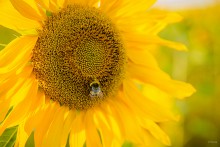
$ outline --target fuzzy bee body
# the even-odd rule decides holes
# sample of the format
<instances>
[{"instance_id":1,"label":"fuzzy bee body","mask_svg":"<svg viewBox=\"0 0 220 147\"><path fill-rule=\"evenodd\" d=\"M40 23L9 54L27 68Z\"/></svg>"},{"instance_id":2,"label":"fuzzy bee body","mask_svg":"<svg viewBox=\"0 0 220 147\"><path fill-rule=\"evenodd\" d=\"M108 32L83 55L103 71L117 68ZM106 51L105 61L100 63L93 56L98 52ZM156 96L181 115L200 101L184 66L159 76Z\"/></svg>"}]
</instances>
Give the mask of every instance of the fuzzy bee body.
<instances>
[{"instance_id":1,"label":"fuzzy bee body","mask_svg":"<svg viewBox=\"0 0 220 147\"><path fill-rule=\"evenodd\" d=\"M91 98L97 97L102 98L103 97L103 93L102 93L100 84L98 80L94 80L90 85L91 88L90 95Z\"/></svg>"}]
</instances>

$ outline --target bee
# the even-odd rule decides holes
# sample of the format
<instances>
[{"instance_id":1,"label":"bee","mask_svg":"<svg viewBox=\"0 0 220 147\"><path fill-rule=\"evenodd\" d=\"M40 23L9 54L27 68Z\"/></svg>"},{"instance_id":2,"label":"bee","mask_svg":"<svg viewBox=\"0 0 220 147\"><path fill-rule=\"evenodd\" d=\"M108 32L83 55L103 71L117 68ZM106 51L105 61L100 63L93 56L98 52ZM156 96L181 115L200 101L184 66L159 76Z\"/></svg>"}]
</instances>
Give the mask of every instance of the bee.
<instances>
[{"instance_id":1,"label":"bee","mask_svg":"<svg viewBox=\"0 0 220 147\"><path fill-rule=\"evenodd\" d=\"M102 90L101 89L100 82L96 79L91 83L90 84L91 89L90 93L90 97L92 98L97 97L102 98L103 96Z\"/></svg>"}]
</instances>

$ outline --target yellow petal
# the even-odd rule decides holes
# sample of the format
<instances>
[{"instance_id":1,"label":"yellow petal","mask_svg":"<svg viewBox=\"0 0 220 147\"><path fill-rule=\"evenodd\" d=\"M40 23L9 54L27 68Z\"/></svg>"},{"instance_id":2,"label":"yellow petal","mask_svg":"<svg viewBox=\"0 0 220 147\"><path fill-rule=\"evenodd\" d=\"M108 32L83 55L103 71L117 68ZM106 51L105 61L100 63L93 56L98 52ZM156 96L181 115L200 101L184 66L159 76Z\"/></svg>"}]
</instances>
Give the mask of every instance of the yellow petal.
<instances>
[{"instance_id":1,"label":"yellow petal","mask_svg":"<svg viewBox=\"0 0 220 147\"><path fill-rule=\"evenodd\" d=\"M50 12L54 12L53 13L57 12L61 9L66 7L69 1L70 0L35 0L36 3L44 9Z\"/></svg>"},{"instance_id":2,"label":"yellow petal","mask_svg":"<svg viewBox=\"0 0 220 147\"><path fill-rule=\"evenodd\" d=\"M29 92L28 91L30 87L29 84L30 86L30 82L28 81L33 80L34 80L33 76L32 78L30 78L23 83L22 83L20 87L18 87L20 83L17 84L15 88L16 88L14 92L13 90L8 91L7 95L8 94L12 95L9 97L10 96L6 96L11 99L10 105L12 108L12 106L14 107L24 100L25 96L24 94ZM37 86L37 83L33 83L36 84ZM33 98L35 99L34 96Z\"/></svg>"},{"instance_id":3,"label":"yellow petal","mask_svg":"<svg viewBox=\"0 0 220 147\"><path fill-rule=\"evenodd\" d=\"M112 145L113 138L114 136L110 127L109 126L108 122L105 120L104 116L100 115L99 115L95 118L97 118L98 124L98 129L100 132L100 134L102 142L103 147L111 147Z\"/></svg>"},{"instance_id":4,"label":"yellow petal","mask_svg":"<svg viewBox=\"0 0 220 147\"><path fill-rule=\"evenodd\" d=\"M40 28L41 26L39 22L26 18L20 14L20 13L16 11L12 5L9 0L5 1L1 1L0 4L0 10L1 8L0 15L0 25L1 25L14 30L19 32L23 30Z\"/></svg>"},{"instance_id":5,"label":"yellow petal","mask_svg":"<svg viewBox=\"0 0 220 147\"><path fill-rule=\"evenodd\" d=\"M4 131L6 127L10 127L14 126L18 124L24 119L27 114L28 116L28 111L32 101L30 100L33 99L36 95L38 86L36 81L34 80L30 80L28 83L28 84L25 91L22 93L24 98L23 99L19 104L14 107L10 113L6 118L1 125L0 132L0 134Z\"/></svg>"},{"instance_id":6,"label":"yellow petal","mask_svg":"<svg viewBox=\"0 0 220 147\"><path fill-rule=\"evenodd\" d=\"M122 13L120 14L124 17L128 17L134 15L136 15L138 13L143 13L147 11L156 1L157 0L142 0L137 2L137 1L130 0L126 0L121 7L119 7L118 13Z\"/></svg>"},{"instance_id":7,"label":"yellow petal","mask_svg":"<svg viewBox=\"0 0 220 147\"><path fill-rule=\"evenodd\" d=\"M168 24L178 22L182 20L182 17L176 13L171 13L163 14L165 13L161 13L157 15L159 15L159 16L158 16L154 18L158 18L158 22L156 26L151 29L152 34L154 32L156 34L158 33L168 25ZM161 19L160 19L161 17L160 16L161 15L165 15L163 17L165 18ZM152 18L154 16L153 14Z\"/></svg>"},{"instance_id":8,"label":"yellow petal","mask_svg":"<svg viewBox=\"0 0 220 147\"><path fill-rule=\"evenodd\" d=\"M162 19L162 22L169 24L169 23L173 23L181 21L183 18L183 17L176 13L171 12L163 10L153 9L155 10L151 10L148 16L149 19L155 21L161 21Z\"/></svg>"},{"instance_id":9,"label":"yellow petal","mask_svg":"<svg viewBox=\"0 0 220 147\"><path fill-rule=\"evenodd\" d=\"M100 7L100 8L103 12L107 13L107 15L112 17L113 18L117 17L116 15L118 11L118 6L119 8L122 4L122 1L120 0L110 0L112 1L105 0L101 0Z\"/></svg>"},{"instance_id":10,"label":"yellow petal","mask_svg":"<svg viewBox=\"0 0 220 147\"><path fill-rule=\"evenodd\" d=\"M102 11L103 11L110 15L108 16L116 15L112 17L119 17L117 16L124 17L131 17L139 12L144 13L142 12L146 12L149 7L152 6L153 3L155 3L155 0L146 0L138 1L128 0L124 1L120 0L115 0L111 1L105 0L101 0L101 3L100 7Z\"/></svg>"},{"instance_id":11,"label":"yellow petal","mask_svg":"<svg viewBox=\"0 0 220 147\"><path fill-rule=\"evenodd\" d=\"M160 70L156 70L151 68L147 68L142 66L136 65L138 64L129 63L128 70L131 77L140 81L140 82L154 85L158 88L172 96L179 98L182 98L190 96L191 94L195 92L195 89L189 84L171 79L166 73Z\"/></svg>"},{"instance_id":12,"label":"yellow petal","mask_svg":"<svg viewBox=\"0 0 220 147\"><path fill-rule=\"evenodd\" d=\"M64 118L65 120L64 116L68 108L64 107L60 107L57 111L54 117L54 118L51 123L50 127L48 128L48 132L46 136L44 138L43 147L60 147L61 143L62 132L64 125ZM66 132L68 136L68 134L70 132Z\"/></svg>"},{"instance_id":13,"label":"yellow petal","mask_svg":"<svg viewBox=\"0 0 220 147\"><path fill-rule=\"evenodd\" d=\"M52 0L59 8L63 8L67 6L68 2L68 0Z\"/></svg>"},{"instance_id":14,"label":"yellow petal","mask_svg":"<svg viewBox=\"0 0 220 147\"><path fill-rule=\"evenodd\" d=\"M27 134L24 129L24 123L21 123L20 125L19 123L18 130L16 138L15 147L18 147L16 146L20 147L24 147L28 138L30 134Z\"/></svg>"},{"instance_id":15,"label":"yellow petal","mask_svg":"<svg viewBox=\"0 0 220 147\"><path fill-rule=\"evenodd\" d=\"M85 131L83 130L78 132L71 131L69 139L69 143L71 147L83 147L85 143L86 138Z\"/></svg>"},{"instance_id":16,"label":"yellow petal","mask_svg":"<svg viewBox=\"0 0 220 147\"><path fill-rule=\"evenodd\" d=\"M6 88L0 87L1 89L3 89L3 91L0 91L1 92L1 99L2 99L2 101L9 101L10 103L9 109L10 107L13 107L22 101L24 99L24 94L25 92L27 93L26 89L27 90L27 87L28 87L29 83L28 80L26 80L29 76L31 72L30 71L32 71L32 69L31 68L29 68L29 66L27 68L25 68L25 70L21 73L19 74L14 76L13 78L10 79L10 80L8 80L6 81L6 84L5 84ZM12 82L13 80L17 80L17 81ZM11 81L11 79L13 79L12 81ZM12 82L12 83L9 83L9 82ZM13 79L14 77L15 79ZM9 86L11 86L10 88Z\"/></svg>"},{"instance_id":17,"label":"yellow petal","mask_svg":"<svg viewBox=\"0 0 220 147\"><path fill-rule=\"evenodd\" d=\"M81 111L83 112L78 112L80 113L76 112L76 116L73 122L72 131L73 132L75 133L76 131L76 133L82 131L85 127L85 112ZM78 127L75 127L76 126Z\"/></svg>"},{"instance_id":18,"label":"yellow petal","mask_svg":"<svg viewBox=\"0 0 220 147\"><path fill-rule=\"evenodd\" d=\"M23 0L10 0L15 9L21 14L25 17L31 19L31 20L42 21L46 18L46 17L45 13L43 16L42 14L44 13L40 13L39 10L40 9L42 9L32 0L26 1L26 2Z\"/></svg>"},{"instance_id":19,"label":"yellow petal","mask_svg":"<svg viewBox=\"0 0 220 147\"><path fill-rule=\"evenodd\" d=\"M76 112L72 110L70 110L66 119L65 120L63 129L61 139L61 145L62 147L66 147L66 144L68 137L70 131L74 120L76 116Z\"/></svg>"},{"instance_id":20,"label":"yellow petal","mask_svg":"<svg viewBox=\"0 0 220 147\"><path fill-rule=\"evenodd\" d=\"M68 2L68 0L55 0L57 4L59 7L60 8L65 8L67 6Z\"/></svg>"},{"instance_id":21,"label":"yellow petal","mask_svg":"<svg viewBox=\"0 0 220 147\"><path fill-rule=\"evenodd\" d=\"M28 111L32 112L36 111L38 109L42 106L43 106L44 103L45 105L45 96L43 92L44 91L38 90L37 96L36 97L34 101L33 99L33 102L31 106L30 105L30 110Z\"/></svg>"},{"instance_id":22,"label":"yellow petal","mask_svg":"<svg viewBox=\"0 0 220 147\"><path fill-rule=\"evenodd\" d=\"M118 103L119 102L115 102L115 108L119 114L122 119L123 117L123 123L125 131L125 138L131 141L133 141L137 143L142 143L141 136L142 136L141 131L142 133L140 126L136 124L138 124L138 122L136 116L132 110L131 110L129 106L122 102Z\"/></svg>"},{"instance_id":23,"label":"yellow petal","mask_svg":"<svg viewBox=\"0 0 220 147\"><path fill-rule=\"evenodd\" d=\"M63 8L65 8L68 4L70 0L44 0L44 2L41 2L40 3L42 4L43 3L43 5L45 8L51 12L56 12ZM42 0L35 0L38 1L38 2L41 1Z\"/></svg>"},{"instance_id":24,"label":"yellow petal","mask_svg":"<svg viewBox=\"0 0 220 147\"><path fill-rule=\"evenodd\" d=\"M7 107L8 102L9 104L8 108L9 106L9 108L17 104L21 101L23 100L24 96L20 97L18 97L19 93L23 92L25 90L21 91L21 88L26 88L22 86L25 86L23 85L27 86L28 84L29 83L25 83L25 80L21 80L16 83L14 83L15 85L11 87L11 89L7 91L4 91L1 95L1 105L5 106L4 105ZM17 100L19 101L14 102L14 101L13 97L14 98ZM13 100L13 103L12 101Z\"/></svg>"},{"instance_id":25,"label":"yellow petal","mask_svg":"<svg viewBox=\"0 0 220 147\"><path fill-rule=\"evenodd\" d=\"M93 112L92 113L89 109L86 113L85 120L86 126L85 124L86 138L86 146L89 147L100 147L102 146L101 143L100 137L98 133L98 131L95 125L94 121L94 117Z\"/></svg>"},{"instance_id":26,"label":"yellow petal","mask_svg":"<svg viewBox=\"0 0 220 147\"><path fill-rule=\"evenodd\" d=\"M171 119L176 120L176 118L171 111L161 105L160 105L141 94L139 90L138 90L136 86L132 81L128 80L126 80L123 85L124 91L124 95L122 98L122 100L130 106L130 107L136 114L137 115L141 117L145 117L152 120L157 122L166 121Z\"/></svg>"},{"instance_id":27,"label":"yellow petal","mask_svg":"<svg viewBox=\"0 0 220 147\"><path fill-rule=\"evenodd\" d=\"M164 108L171 109L169 110L173 109L174 104L175 102L174 98L170 96L156 87L152 85L147 84L143 84L145 85L142 85L141 90L142 94L146 97L151 99L153 101L159 104L160 106L161 104ZM137 82L136 80L135 82Z\"/></svg>"},{"instance_id":28,"label":"yellow petal","mask_svg":"<svg viewBox=\"0 0 220 147\"><path fill-rule=\"evenodd\" d=\"M168 136L156 123L151 120L145 119L146 118L141 118L140 120L142 127L150 131L150 132L153 136L164 144L168 146L172 145L171 144L170 140Z\"/></svg>"},{"instance_id":29,"label":"yellow petal","mask_svg":"<svg viewBox=\"0 0 220 147\"><path fill-rule=\"evenodd\" d=\"M137 33L137 31L135 30L132 31L130 28L131 31L128 33L126 33L125 38L127 45L128 43L129 48L136 46L138 46L133 49L135 49L139 47L143 49L148 49L149 45L161 45L165 46L178 50L182 51L186 51L187 49L187 47L181 43L175 42L174 42L167 40L161 38L156 35L152 34L149 34Z\"/></svg>"},{"instance_id":30,"label":"yellow petal","mask_svg":"<svg viewBox=\"0 0 220 147\"><path fill-rule=\"evenodd\" d=\"M93 6L100 0L69 0L68 3L69 4L79 4L84 5Z\"/></svg>"},{"instance_id":31,"label":"yellow petal","mask_svg":"<svg viewBox=\"0 0 220 147\"><path fill-rule=\"evenodd\" d=\"M140 50L142 49L138 50L130 49L128 51L127 49L127 54L130 60L136 64L145 66L151 68L159 69L159 67L155 59L152 55L151 53L150 53L146 50Z\"/></svg>"},{"instance_id":32,"label":"yellow petal","mask_svg":"<svg viewBox=\"0 0 220 147\"><path fill-rule=\"evenodd\" d=\"M143 26L142 30L144 34L152 34L156 35L157 34L169 24L171 23L178 22L182 20L182 17L176 13L173 13L165 11L156 10L152 10L150 11L144 15L139 17L137 15L137 20L138 18L140 19L136 21L141 21L140 18L140 17L144 18L145 24L142 19L142 23L139 23L139 25Z\"/></svg>"},{"instance_id":33,"label":"yellow petal","mask_svg":"<svg viewBox=\"0 0 220 147\"><path fill-rule=\"evenodd\" d=\"M34 100L33 98L33 103L32 103L29 111L32 112L36 111L41 108L41 105L42 107L45 103L45 95L43 91L39 89L38 88L37 95L35 98Z\"/></svg>"},{"instance_id":34,"label":"yellow petal","mask_svg":"<svg viewBox=\"0 0 220 147\"><path fill-rule=\"evenodd\" d=\"M43 116L41 120L39 120L39 125L38 123L36 127L35 130L36 128L34 135L35 142L35 146L40 147L42 146L43 140L47 133L48 129L51 124L51 123L54 118L55 113L56 115L57 110L59 107L54 103L52 104L46 105L43 111Z\"/></svg>"},{"instance_id":35,"label":"yellow petal","mask_svg":"<svg viewBox=\"0 0 220 147\"><path fill-rule=\"evenodd\" d=\"M123 122L124 122L120 115L119 114L116 108L115 107L114 102L120 97L116 97L115 99L107 101L106 104L102 105L101 106L101 111L99 112L103 113L102 115L107 121L110 126L110 128L111 128L114 135L114 138L119 142L120 142L124 139L125 135L125 130Z\"/></svg>"},{"instance_id":36,"label":"yellow petal","mask_svg":"<svg viewBox=\"0 0 220 147\"><path fill-rule=\"evenodd\" d=\"M0 121L1 123L4 119L7 113L10 108L10 99L8 99L6 100L0 101L0 109L1 107L0 112Z\"/></svg>"},{"instance_id":37,"label":"yellow petal","mask_svg":"<svg viewBox=\"0 0 220 147\"><path fill-rule=\"evenodd\" d=\"M24 127L25 131L29 134L33 131L35 131L33 130L39 126L37 125L41 125L41 121L42 122L47 110L47 109L44 108L48 106L46 106L42 107L41 105L41 107L37 109L34 113L32 113L26 118Z\"/></svg>"},{"instance_id":38,"label":"yellow petal","mask_svg":"<svg viewBox=\"0 0 220 147\"><path fill-rule=\"evenodd\" d=\"M14 40L5 47L0 53L0 62L1 60L0 67L0 75L11 72L15 72L18 68L25 65L30 60L31 56L32 49L34 48L36 42L38 37L34 36L23 36Z\"/></svg>"},{"instance_id":39,"label":"yellow petal","mask_svg":"<svg viewBox=\"0 0 220 147\"><path fill-rule=\"evenodd\" d=\"M124 142L122 142L122 143L117 140L113 140L113 142L112 147L122 147L122 146Z\"/></svg>"},{"instance_id":40,"label":"yellow petal","mask_svg":"<svg viewBox=\"0 0 220 147\"><path fill-rule=\"evenodd\" d=\"M106 128L104 127L103 125L101 129L99 129L101 135L103 147L112 147L113 137L113 133L112 135L111 130L104 129Z\"/></svg>"},{"instance_id":41,"label":"yellow petal","mask_svg":"<svg viewBox=\"0 0 220 147\"><path fill-rule=\"evenodd\" d=\"M13 89L14 94L16 90L12 87L15 87L17 84L18 83L22 84L22 81L25 81L23 80L29 77L32 71L32 65L28 65L24 67L22 67L15 73L11 72L10 74L6 74L2 75L0 73L0 92L3 97L4 93L6 95L7 92L12 90ZM24 79L22 79L23 77Z\"/></svg>"},{"instance_id":42,"label":"yellow petal","mask_svg":"<svg viewBox=\"0 0 220 147\"><path fill-rule=\"evenodd\" d=\"M27 81L22 85L23 82L25 78L27 79L28 77L23 75L29 73L30 76L30 74L28 70L32 70L29 66L27 67L26 67L24 71L23 70L21 74L14 76L18 79L24 79L20 82L18 81L12 84L17 85L14 87L12 86L10 90L6 90L7 95L5 96L7 100L11 101L10 102L10 107L15 107L19 102L24 100L22 95L24 95L24 93L28 91L27 87L29 83ZM30 113L36 110L38 106L44 102L44 97L40 97L40 95L39 90L37 96L28 99L32 102L31 103L29 110L28 109L29 113ZM7 81L8 84L11 81ZM36 85L38 85L36 80ZM35 78L33 77L32 77L33 79ZM26 89L27 91L24 90ZM17 76L19 77L16 77ZM4 95L3 96L4 98Z\"/></svg>"},{"instance_id":43,"label":"yellow petal","mask_svg":"<svg viewBox=\"0 0 220 147\"><path fill-rule=\"evenodd\" d=\"M182 51L187 51L187 48L184 44L180 43L167 40L163 39L159 37L155 36L156 37L152 37L151 43L154 43L160 45L166 46L171 48L174 49ZM146 39L148 39L147 37Z\"/></svg>"},{"instance_id":44,"label":"yellow petal","mask_svg":"<svg viewBox=\"0 0 220 147\"><path fill-rule=\"evenodd\" d=\"M49 7L50 0L35 0L36 3L43 8L49 11L53 12Z\"/></svg>"}]
</instances>

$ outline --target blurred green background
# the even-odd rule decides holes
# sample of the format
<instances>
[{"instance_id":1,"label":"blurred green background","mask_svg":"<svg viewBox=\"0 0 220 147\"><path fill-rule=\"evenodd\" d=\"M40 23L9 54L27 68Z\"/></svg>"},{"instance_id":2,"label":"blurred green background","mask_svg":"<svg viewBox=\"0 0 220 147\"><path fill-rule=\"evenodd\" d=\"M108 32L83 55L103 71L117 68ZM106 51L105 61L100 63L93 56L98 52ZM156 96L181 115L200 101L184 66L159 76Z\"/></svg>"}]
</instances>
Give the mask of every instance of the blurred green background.
<instances>
[{"instance_id":1,"label":"blurred green background","mask_svg":"<svg viewBox=\"0 0 220 147\"><path fill-rule=\"evenodd\" d=\"M182 10L178 12L184 17L184 20L178 23L167 26L167 28L160 33L160 36L169 40L172 40L184 43L188 47L189 51L187 52L182 52L162 47L155 55L158 59L161 68L170 74L173 78L191 83L197 90L197 91L192 97L176 101L177 106L183 116L179 124L174 127L171 127L175 124L168 124L168 132L171 137L172 145L174 147L220 147L220 84L220 29L220 5L214 4L213 5L205 8L196 8L188 10ZM7 44L19 34L11 30L0 27L0 49L3 49L6 44ZM129 142L126 146L132 146Z\"/></svg>"},{"instance_id":2,"label":"blurred green background","mask_svg":"<svg viewBox=\"0 0 220 147\"><path fill-rule=\"evenodd\" d=\"M167 39L184 43L189 48L188 52L180 52L162 47L156 56L162 69L169 73L173 78L191 83L197 90L195 94L189 98L184 99L184 101L177 101L177 105L184 117L180 123L183 128L183 131L181 135L182 139L178 139L178 133L171 134L171 138L174 147L220 147L220 71L220 4L212 4L214 5L202 8L196 8L188 10L182 10L177 12L184 17L184 20L176 24L169 25L165 30L160 33L160 36Z\"/></svg>"}]
</instances>

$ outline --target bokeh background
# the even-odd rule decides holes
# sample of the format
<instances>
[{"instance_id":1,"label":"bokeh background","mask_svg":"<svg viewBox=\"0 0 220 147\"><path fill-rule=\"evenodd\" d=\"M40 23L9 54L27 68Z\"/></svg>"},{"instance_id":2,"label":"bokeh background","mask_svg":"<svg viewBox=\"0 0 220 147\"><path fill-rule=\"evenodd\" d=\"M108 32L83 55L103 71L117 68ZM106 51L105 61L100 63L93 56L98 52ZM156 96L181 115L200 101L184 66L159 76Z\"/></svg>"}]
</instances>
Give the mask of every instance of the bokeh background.
<instances>
[{"instance_id":1,"label":"bokeh background","mask_svg":"<svg viewBox=\"0 0 220 147\"><path fill-rule=\"evenodd\" d=\"M156 9L160 9L163 11L175 11L184 17L183 21L175 24L168 25L160 34L161 37L171 40L181 42L189 48L187 52L176 51L166 47L162 47L155 51L155 56L158 60L161 68L171 75L175 79L185 81L191 83L197 90L197 92L189 98L182 100L176 100L176 106L182 116L179 123L171 122L165 125L164 128L167 131L171 138L172 143L172 147L220 147L220 70L220 0L159 0L154 7ZM10 30L0 26L0 49L1 49L19 34ZM133 145L129 143L125 143L126 147ZM162 146L161 144L157 144L157 146Z\"/></svg>"},{"instance_id":2,"label":"bokeh background","mask_svg":"<svg viewBox=\"0 0 220 147\"><path fill-rule=\"evenodd\" d=\"M189 98L184 99L183 101L177 100L176 103L178 108L183 116L178 126L174 127L170 134L173 145L173 147L220 147L220 72L220 0L159 0L155 7L167 11L174 11L182 15L184 19L181 22L167 26L165 30L160 33L160 36L167 39L184 43L188 47L188 52L181 52L163 47L155 55L158 59L161 68L172 75L173 78L191 83L197 90L197 92Z\"/></svg>"}]
</instances>

